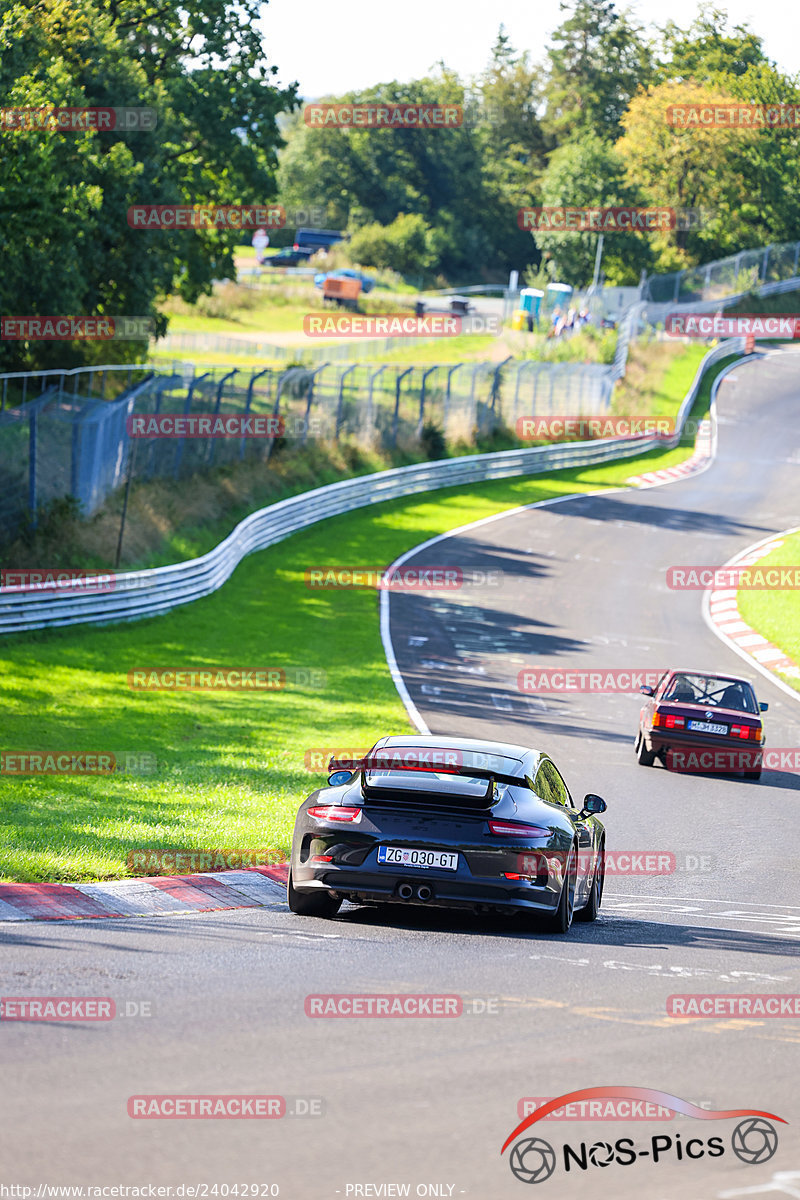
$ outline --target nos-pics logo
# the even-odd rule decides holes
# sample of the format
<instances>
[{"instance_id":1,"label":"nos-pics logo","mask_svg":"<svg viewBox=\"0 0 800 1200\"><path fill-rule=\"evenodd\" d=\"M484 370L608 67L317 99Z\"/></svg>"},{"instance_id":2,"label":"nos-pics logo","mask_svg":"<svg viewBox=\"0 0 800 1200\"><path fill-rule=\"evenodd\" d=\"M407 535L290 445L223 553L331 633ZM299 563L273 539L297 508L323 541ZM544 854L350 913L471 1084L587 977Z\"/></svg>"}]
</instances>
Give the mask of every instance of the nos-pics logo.
<instances>
[{"instance_id":1,"label":"nos-pics logo","mask_svg":"<svg viewBox=\"0 0 800 1200\"><path fill-rule=\"evenodd\" d=\"M772 1122L786 1123L783 1118L761 1110L707 1110L670 1094L647 1088L609 1086L578 1090L550 1100L528 1116L512 1131L501 1149L502 1155L517 1137L509 1158L510 1169L517 1179L528 1184L544 1182L555 1173L560 1159L564 1172L583 1171L615 1165L629 1166L641 1159L683 1161L722 1157L729 1150L747 1165L760 1165L771 1159L777 1150L778 1134ZM638 1144L629 1136L611 1142L600 1140L593 1143L582 1142L577 1146L566 1144L557 1152L547 1140L537 1136L520 1137L536 1123L567 1104L604 1097L649 1102L702 1121L715 1121L742 1118L731 1133L729 1149L723 1136L682 1138L680 1133L654 1135L647 1141Z\"/></svg>"}]
</instances>

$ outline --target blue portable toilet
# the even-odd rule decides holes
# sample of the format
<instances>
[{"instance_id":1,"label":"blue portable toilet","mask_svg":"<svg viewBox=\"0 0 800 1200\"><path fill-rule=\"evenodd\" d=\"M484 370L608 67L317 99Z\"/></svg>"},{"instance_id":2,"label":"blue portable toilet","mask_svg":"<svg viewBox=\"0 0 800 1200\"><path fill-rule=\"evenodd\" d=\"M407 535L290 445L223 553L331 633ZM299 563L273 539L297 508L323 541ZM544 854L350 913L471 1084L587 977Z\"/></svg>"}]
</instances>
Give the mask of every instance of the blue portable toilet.
<instances>
[{"instance_id":1,"label":"blue portable toilet","mask_svg":"<svg viewBox=\"0 0 800 1200\"><path fill-rule=\"evenodd\" d=\"M532 288L528 288L520 290L520 303L519 307L527 313L533 314L534 319L538 318L541 302L544 296L544 292L538 289Z\"/></svg>"},{"instance_id":2,"label":"blue portable toilet","mask_svg":"<svg viewBox=\"0 0 800 1200\"><path fill-rule=\"evenodd\" d=\"M562 283L552 283L547 285L545 303L545 307L549 308L553 308L557 306L564 308L568 307L573 294L573 290L572 286Z\"/></svg>"}]
</instances>

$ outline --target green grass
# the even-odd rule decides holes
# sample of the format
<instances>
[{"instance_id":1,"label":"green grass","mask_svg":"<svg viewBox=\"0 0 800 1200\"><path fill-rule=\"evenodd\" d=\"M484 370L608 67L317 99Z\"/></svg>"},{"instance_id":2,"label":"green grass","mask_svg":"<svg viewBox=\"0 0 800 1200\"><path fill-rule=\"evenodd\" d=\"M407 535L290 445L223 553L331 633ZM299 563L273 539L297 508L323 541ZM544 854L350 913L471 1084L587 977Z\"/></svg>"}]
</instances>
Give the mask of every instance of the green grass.
<instances>
[{"instance_id":1,"label":"green grass","mask_svg":"<svg viewBox=\"0 0 800 1200\"><path fill-rule=\"evenodd\" d=\"M737 605L744 621L777 646L796 663L800 666L800 593L789 589L780 591L764 590L740 590L737 595ZM776 566L800 566L800 531L785 537L783 544L757 562L758 569ZM776 672L788 684L800 692L800 678Z\"/></svg>"},{"instance_id":2,"label":"green grass","mask_svg":"<svg viewBox=\"0 0 800 1200\"><path fill-rule=\"evenodd\" d=\"M150 776L0 776L0 871L6 880L79 880L125 876L127 854L141 848L197 849L270 847L287 852L297 803L324 778L304 770L304 751L317 747L369 747L380 734L406 732L410 725L389 676L379 636L377 595L371 591L309 591L304 585L304 569L315 564L386 565L403 551L436 534L484 516L538 500L623 484L629 475L682 461L690 451L684 448L602 466L456 488L382 504L328 520L244 561L220 591L163 617L115 626L47 631L6 639L0 645L0 701L4 715L3 749L154 753L158 770ZM127 686L127 671L143 668L211 669L280 667L323 670L328 675L325 689L289 685L281 692L132 692Z\"/></svg>"}]
</instances>

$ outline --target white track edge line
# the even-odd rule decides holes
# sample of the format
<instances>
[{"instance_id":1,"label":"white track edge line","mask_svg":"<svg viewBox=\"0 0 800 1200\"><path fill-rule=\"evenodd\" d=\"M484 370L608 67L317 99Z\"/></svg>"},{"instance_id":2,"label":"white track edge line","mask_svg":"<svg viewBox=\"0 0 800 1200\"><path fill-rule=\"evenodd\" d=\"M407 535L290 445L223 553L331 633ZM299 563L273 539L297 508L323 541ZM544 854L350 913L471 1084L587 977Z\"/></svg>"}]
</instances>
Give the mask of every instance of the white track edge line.
<instances>
[{"instance_id":1,"label":"white track edge line","mask_svg":"<svg viewBox=\"0 0 800 1200\"><path fill-rule=\"evenodd\" d=\"M704 592L702 604L703 619L710 630L735 653L782 691L796 701L800 701L800 693L782 680L775 674L743 649L716 624L710 612L710 596L714 589L710 588ZM765 544L769 542L796 532L800 532L800 525L789 529L772 533L741 551L726 563L723 568L737 564L739 560L746 557Z\"/></svg>"},{"instance_id":2,"label":"white track edge line","mask_svg":"<svg viewBox=\"0 0 800 1200\"><path fill-rule=\"evenodd\" d=\"M740 358L717 375L712 386L709 414L711 422L711 442L708 461L679 478L656 481L638 489L624 486L571 494L539 501L502 511L455 528L426 540L398 556L387 569L387 575L398 568L410 558L433 545L489 523L530 510L586 496L596 496L612 494L618 492L633 492L682 482L708 470L715 461L717 449L717 424L715 408L715 386L730 372L743 365L747 358ZM398 666L390 631L390 589L385 589L380 594L380 634L387 663L393 683L412 723L423 736L431 736L431 732L410 694Z\"/></svg>"}]
</instances>

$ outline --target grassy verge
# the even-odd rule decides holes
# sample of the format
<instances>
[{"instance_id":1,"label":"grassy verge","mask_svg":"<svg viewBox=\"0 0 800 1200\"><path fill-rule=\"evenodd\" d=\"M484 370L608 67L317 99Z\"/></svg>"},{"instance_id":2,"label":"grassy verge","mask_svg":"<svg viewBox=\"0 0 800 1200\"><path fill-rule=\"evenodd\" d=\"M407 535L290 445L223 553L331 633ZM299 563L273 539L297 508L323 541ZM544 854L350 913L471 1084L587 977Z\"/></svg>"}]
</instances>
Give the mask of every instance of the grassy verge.
<instances>
[{"instance_id":1,"label":"grassy verge","mask_svg":"<svg viewBox=\"0 0 800 1200\"><path fill-rule=\"evenodd\" d=\"M297 803L323 776L305 769L306 752L322 747L367 747L381 734L408 730L408 720L387 671L378 630L375 591L310 591L304 585L304 570L314 564L387 564L406 549L437 533L521 504L623 484L629 475L681 461L687 448L602 466L438 491L430 495L390 502L326 521L244 561L227 584L215 594L157 619L115 626L49 631L4 640L0 646L0 674L6 751L145 752L155 755L157 771L143 776L0 776L0 871L6 880L54 880L108 878L127 875L127 854L142 848L196 849L272 847L287 851ZM284 690L271 692L134 692L127 685L128 672L137 669L238 669L278 668L325 672L324 688L288 683ZM207 528L185 544L186 551L205 548Z\"/></svg>"},{"instance_id":2,"label":"grassy verge","mask_svg":"<svg viewBox=\"0 0 800 1200\"><path fill-rule=\"evenodd\" d=\"M737 595L737 605L744 621L781 649L796 663L800 665L800 593L791 590L775 591L740 590ZM800 531L784 539L783 544L758 561L758 569L780 566L797 566L800 562ZM800 692L800 677L776 672L788 684Z\"/></svg>"}]
</instances>

